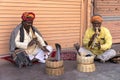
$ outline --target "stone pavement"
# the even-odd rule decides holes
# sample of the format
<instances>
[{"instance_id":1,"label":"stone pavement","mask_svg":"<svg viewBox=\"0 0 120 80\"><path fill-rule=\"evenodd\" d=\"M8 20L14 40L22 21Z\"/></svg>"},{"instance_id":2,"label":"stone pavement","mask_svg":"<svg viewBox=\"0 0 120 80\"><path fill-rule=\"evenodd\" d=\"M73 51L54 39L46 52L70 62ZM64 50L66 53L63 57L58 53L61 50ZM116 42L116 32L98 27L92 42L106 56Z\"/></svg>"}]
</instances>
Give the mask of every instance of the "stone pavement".
<instances>
[{"instance_id":1,"label":"stone pavement","mask_svg":"<svg viewBox=\"0 0 120 80\"><path fill-rule=\"evenodd\" d=\"M96 71L87 73L85 72L81 72L77 71L76 66L77 68L76 61L64 61L64 69L65 71L63 75L59 76L48 76L50 75L46 74L45 69L45 64L37 63L39 64L34 64L33 66L29 67L25 67L20 69L16 67L11 63L7 61L5 61L1 59L0 60L0 80L120 80L120 64L116 64L108 62L104 63L95 62L96 67Z\"/></svg>"},{"instance_id":2,"label":"stone pavement","mask_svg":"<svg viewBox=\"0 0 120 80\"><path fill-rule=\"evenodd\" d=\"M29 67L25 67L20 69L16 67L11 63L2 59L0 59L0 80L120 80L120 64L116 64L108 62L104 63L95 62L96 67L96 71L88 73L84 72L81 72L77 71L77 65L76 61L68 60L70 61L65 60L64 63L64 71L65 71L63 75L59 76L48 76L50 75L46 74L45 69L45 64L40 63L36 64L32 65L34 66ZM118 52L120 52L120 44L117 44L113 45L113 48Z\"/></svg>"}]
</instances>

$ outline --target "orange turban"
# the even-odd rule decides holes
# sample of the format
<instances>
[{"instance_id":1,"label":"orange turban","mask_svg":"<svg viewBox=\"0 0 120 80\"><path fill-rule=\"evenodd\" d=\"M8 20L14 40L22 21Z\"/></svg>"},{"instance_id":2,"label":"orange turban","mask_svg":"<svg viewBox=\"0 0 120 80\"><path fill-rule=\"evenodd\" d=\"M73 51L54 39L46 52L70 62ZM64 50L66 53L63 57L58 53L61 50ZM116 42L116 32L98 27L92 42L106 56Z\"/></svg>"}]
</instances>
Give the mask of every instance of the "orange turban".
<instances>
[{"instance_id":1,"label":"orange turban","mask_svg":"<svg viewBox=\"0 0 120 80\"><path fill-rule=\"evenodd\" d=\"M94 16L91 18L91 22L96 22L94 21L101 22L103 21L103 18L100 16Z\"/></svg>"},{"instance_id":2,"label":"orange turban","mask_svg":"<svg viewBox=\"0 0 120 80\"><path fill-rule=\"evenodd\" d=\"M35 14L32 12L24 12L21 17L23 21L33 21L35 17Z\"/></svg>"}]
</instances>

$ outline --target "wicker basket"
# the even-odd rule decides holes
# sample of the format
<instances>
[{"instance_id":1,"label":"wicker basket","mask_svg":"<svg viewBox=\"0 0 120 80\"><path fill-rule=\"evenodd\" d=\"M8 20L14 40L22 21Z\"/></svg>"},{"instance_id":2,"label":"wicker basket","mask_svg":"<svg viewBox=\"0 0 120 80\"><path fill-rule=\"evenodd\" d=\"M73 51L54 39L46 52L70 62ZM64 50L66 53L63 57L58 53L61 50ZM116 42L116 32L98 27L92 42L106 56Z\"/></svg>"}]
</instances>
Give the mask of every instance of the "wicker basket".
<instances>
[{"instance_id":1,"label":"wicker basket","mask_svg":"<svg viewBox=\"0 0 120 80\"><path fill-rule=\"evenodd\" d=\"M47 59L46 62L46 66L52 68L58 68L62 66L63 66L63 60L57 61L53 61L49 59Z\"/></svg>"},{"instance_id":2,"label":"wicker basket","mask_svg":"<svg viewBox=\"0 0 120 80\"><path fill-rule=\"evenodd\" d=\"M64 74L64 67L62 66L58 68L52 68L46 67L46 73L49 75L54 76L58 76Z\"/></svg>"},{"instance_id":3,"label":"wicker basket","mask_svg":"<svg viewBox=\"0 0 120 80\"><path fill-rule=\"evenodd\" d=\"M83 72L91 72L95 71L95 64L91 63L93 64L87 64L89 65L83 64L77 64L77 70Z\"/></svg>"},{"instance_id":4,"label":"wicker basket","mask_svg":"<svg viewBox=\"0 0 120 80\"><path fill-rule=\"evenodd\" d=\"M95 56L86 56L88 57L84 56L81 56L77 55L77 70L83 72L91 72L95 71L94 57Z\"/></svg>"},{"instance_id":5,"label":"wicker basket","mask_svg":"<svg viewBox=\"0 0 120 80\"><path fill-rule=\"evenodd\" d=\"M63 60L58 61L50 60L52 59L47 59L46 62L46 73L49 75L55 76L62 75L64 72Z\"/></svg>"},{"instance_id":6,"label":"wicker basket","mask_svg":"<svg viewBox=\"0 0 120 80\"><path fill-rule=\"evenodd\" d=\"M79 63L83 64L81 63L85 64L89 64L94 62L94 56L90 56L86 57L87 56L81 56L77 55L77 63Z\"/></svg>"}]
</instances>

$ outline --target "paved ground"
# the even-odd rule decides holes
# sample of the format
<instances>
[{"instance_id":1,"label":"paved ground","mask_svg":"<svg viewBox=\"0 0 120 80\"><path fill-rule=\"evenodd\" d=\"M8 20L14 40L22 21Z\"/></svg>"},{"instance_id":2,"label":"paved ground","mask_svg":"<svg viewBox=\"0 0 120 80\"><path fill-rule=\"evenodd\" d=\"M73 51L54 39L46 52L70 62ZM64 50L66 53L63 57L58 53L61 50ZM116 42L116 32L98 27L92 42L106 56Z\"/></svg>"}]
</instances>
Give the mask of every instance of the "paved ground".
<instances>
[{"instance_id":1,"label":"paved ground","mask_svg":"<svg viewBox=\"0 0 120 80\"><path fill-rule=\"evenodd\" d=\"M77 68L77 64L76 61L64 61L64 69L65 67L64 71L65 71L63 75L59 76L48 76L50 75L46 74L45 69L45 64L35 64L31 67L26 67L25 69L25 67L20 69L16 67L11 63L2 59L0 59L0 80L120 80L120 64L116 64L108 62L104 63L95 62L96 68L96 70L97 71L88 73L82 72L77 71L76 66ZM115 45L116 46L114 46L116 50L119 50L120 47Z\"/></svg>"},{"instance_id":2,"label":"paved ground","mask_svg":"<svg viewBox=\"0 0 120 80\"><path fill-rule=\"evenodd\" d=\"M15 67L14 65L9 62L3 61L5 60L0 60L0 80L120 80L120 64L114 64L109 62L102 64L104 63L95 62L96 67L96 71L95 72L85 73L86 72L81 72L77 71L76 67L77 65L76 66L76 61L64 61L65 73L63 75L59 76L49 76L49 75L45 73L45 64L35 64L31 67L26 67L25 69L25 67L20 69Z\"/></svg>"}]
</instances>

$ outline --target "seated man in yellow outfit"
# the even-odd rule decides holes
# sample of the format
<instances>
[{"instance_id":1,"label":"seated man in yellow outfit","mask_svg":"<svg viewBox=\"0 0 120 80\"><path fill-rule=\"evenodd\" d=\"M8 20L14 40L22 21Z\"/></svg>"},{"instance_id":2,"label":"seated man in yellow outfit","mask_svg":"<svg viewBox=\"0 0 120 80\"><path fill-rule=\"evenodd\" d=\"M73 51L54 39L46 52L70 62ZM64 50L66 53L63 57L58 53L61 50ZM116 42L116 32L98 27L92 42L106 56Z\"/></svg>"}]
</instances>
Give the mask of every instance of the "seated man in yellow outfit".
<instances>
[{"instance_id":1,"label":"seated man in yellow outfit","mask_svg":"<svg viewBox=\"0 0 120 80\"><path fill-rule=\"evenodd\" d=\"M86 30L83 41L83 46L85 47L81 47L79 50L79 52L87 54L95 55L97 59L98 59L103 62L107 61L116 55L116 51L113 49L111 49L112 43L112 37L109 30L101 25L103 20L102 16L98 15L93 15L91 19L92 27L90 27Z\"/></svg>"}]
</instances>

